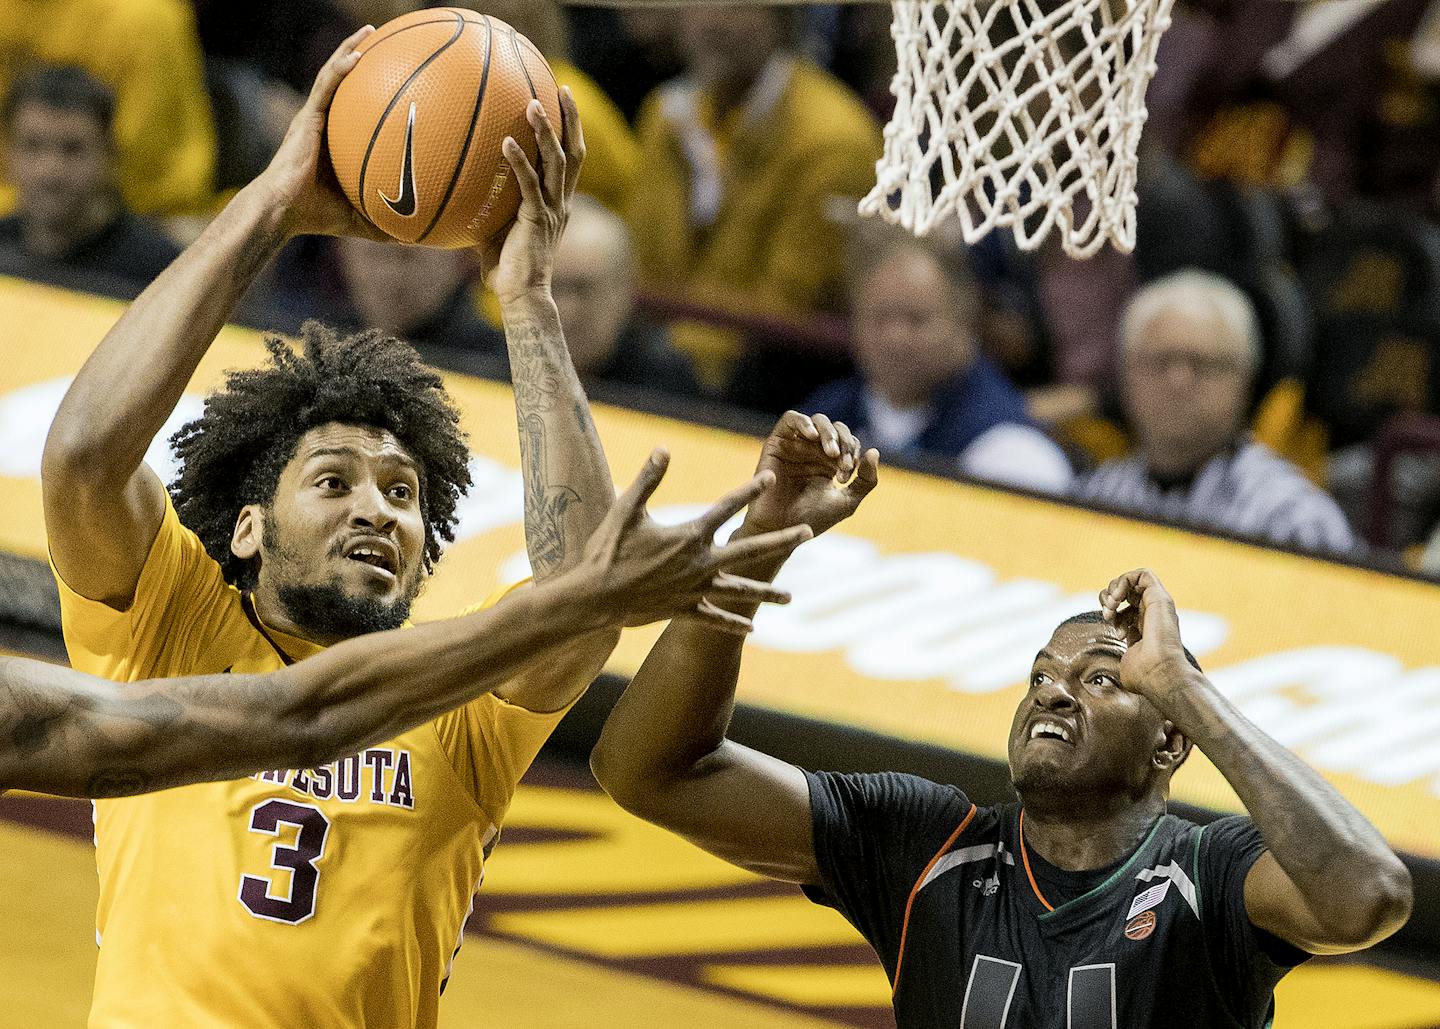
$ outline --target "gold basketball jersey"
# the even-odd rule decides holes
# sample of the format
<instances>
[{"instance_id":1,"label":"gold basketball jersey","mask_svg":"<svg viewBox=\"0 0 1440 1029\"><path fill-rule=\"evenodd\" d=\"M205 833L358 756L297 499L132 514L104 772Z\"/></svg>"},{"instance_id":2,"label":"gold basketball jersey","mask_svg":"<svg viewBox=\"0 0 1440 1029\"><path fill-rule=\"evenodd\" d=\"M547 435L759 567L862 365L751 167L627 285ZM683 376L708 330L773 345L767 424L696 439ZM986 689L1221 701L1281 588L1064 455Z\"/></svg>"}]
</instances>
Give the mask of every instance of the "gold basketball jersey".
<instances>
[{"instance_id":1,"label":"gold basketball jersey","mask_svg":"<svg viewBox=\"0 0 1440 1029\"><path fill-rule=\"evenodd\" d=\"M265 772L239 781L197 785L94 805L100 895L96 926L100 950L90 1025L98 1027L252 1027L256 1029L435 1026L440 993L516 783L564 712L536 714L487 695L432 722L322 768ZM320 648L264 626L168 504L130 609L122 613L79 596L60 583L64 632L73 667L119 681L190 674L269 672Z\"/></svg>"}]
</instances>

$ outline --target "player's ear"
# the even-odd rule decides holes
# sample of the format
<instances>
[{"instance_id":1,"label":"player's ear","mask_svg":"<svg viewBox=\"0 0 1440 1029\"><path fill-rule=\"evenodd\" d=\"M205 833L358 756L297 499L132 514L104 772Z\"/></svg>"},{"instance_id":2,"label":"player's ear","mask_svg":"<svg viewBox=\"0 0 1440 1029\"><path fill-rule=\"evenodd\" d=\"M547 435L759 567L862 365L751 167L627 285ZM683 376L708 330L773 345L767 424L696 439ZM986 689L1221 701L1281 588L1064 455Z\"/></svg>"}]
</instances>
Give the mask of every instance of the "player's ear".
<instances>
[{"instance_id":1,"label":"player's ear","mask_svg":"<svg viewBox=\"0 0 1440 1029\"><path fill-rule=\"evenodd\" d=\"M230 549L235 556L243 560L250 560L259 556L264 527L264 510L259 504L251 504L242 508L238 516L232 537Z\"/></svg>"},{"instance_id":2,"label":"player's ear","mask_svg":"<svg viewBox=\"0 0 1440 1029\"><path fill-rule=\"evenodd\" d=\"M1157 747L1153 756L1153 762L1157 768L1165 769L1172 773L1180 767L1188 757L1192 746L1187 737L1170 720L1164 720L1158 735Z\"/></svg>"}]
</instances>

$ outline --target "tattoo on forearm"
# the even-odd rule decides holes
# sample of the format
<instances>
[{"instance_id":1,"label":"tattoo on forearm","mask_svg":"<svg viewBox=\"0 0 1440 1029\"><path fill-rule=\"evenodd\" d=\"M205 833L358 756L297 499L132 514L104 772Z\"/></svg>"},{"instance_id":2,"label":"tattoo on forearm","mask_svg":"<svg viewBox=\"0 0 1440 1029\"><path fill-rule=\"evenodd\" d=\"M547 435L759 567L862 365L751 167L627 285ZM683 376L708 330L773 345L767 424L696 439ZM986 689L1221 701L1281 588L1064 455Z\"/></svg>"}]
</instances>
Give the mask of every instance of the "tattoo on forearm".
<instances>
[{"instance_id":1,"label":"tattoo on forearm","mask_svg":"<svg viewBox=\"0 0 1440 1029\"><path fill-rule=\"evenodd\" d=\"M612 487L599 440L584 394L567 356L560 326L553 314L513 317L505 325L515 396L525 492L525 533L532 569L540 578L572 561L608 507ZM583 512L569 510L585 503Z\"/></svg>"},{"instance_id":2,"label":"tattoo on forearm","mask_svg":"<svg viewBox=\"0 0 1440 1029\"><path fill-rule=\"evenodd\" d=\"M564 561L568 550L563 524L566 511L574 504L581 502L580 495L568 485L552 485L547 481L546 458L546 432L543 418L538 414L527 414L520 419L520 441L522 452L522 467L525 481L524 524L527 548L534 571L542 575Z\"/></svg>"},{"instance_id":3,"label":"tattoo on forearm","mask_svg":"<svg viewBox=\"0 0 1440 1029\"><path fill-rule=\"evenodd\" d=\"M234 704L250 704L263 687L257 682L210 676L158 685L111 696L74 689L67 680L72 672L47 668L9 676L0 667L0 767L18 769L21 779L42 789L79 790L89 797L117 797L191 782L195 768L184 764L198 753L208 754L199 765L214 772L234 763L237 775L249 763L236 757L234 735L206 712L233 710ZM179 747L172 752L151 749L161 737L174 733ZM152 767L140 767L154 758Z\"/></svg>"},{"instance_id":4,"label":"tattoo on forearm","mask_svg":"<svg viewBox=\"0 0 1440 1029\"><path fill-rule=\"evenodd\" d=\"M574 405L574 412L577 425L582 435L588 439L595 438L597 434L588 404L582 400L577 400Z\"/></svg>"},{"instance_id":5,"label":"tattoo on forearm","mask_svg":"<svg viewBox=\"0 0 1440 1029\"><path fill-rule=\"evenodd\" d=\"M556 399L565 391L547 353L547 334L543 327L531 321L526 320L506 325L506 337L510 355L511 375L518 409L522 412L537 412L553 410Z\"/></svg>"}]
</instances>

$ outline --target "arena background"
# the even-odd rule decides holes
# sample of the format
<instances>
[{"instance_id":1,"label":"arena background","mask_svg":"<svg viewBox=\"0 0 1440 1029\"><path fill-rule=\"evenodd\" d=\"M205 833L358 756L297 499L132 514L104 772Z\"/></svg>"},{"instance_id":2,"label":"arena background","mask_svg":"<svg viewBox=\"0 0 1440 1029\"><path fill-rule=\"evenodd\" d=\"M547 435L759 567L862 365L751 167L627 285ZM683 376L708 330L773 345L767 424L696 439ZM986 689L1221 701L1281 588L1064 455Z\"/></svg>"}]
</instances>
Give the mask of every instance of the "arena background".
<instances>
[{"instance_id":1,"label":"arena background","mask_svg":"<svg viewBox=\"0 0 1440 1029\"><path fill-rule=\"evenodd\" d=\"M1429 982L1440 925L1440 750L1428 744L1440 723L1440 590L1418 579L1258 547L902 469L885 468L883 487L850 523L802 549L785 580L796 596L791 606L762 613L746 659L736 737L815 768L908 770L961 784L981 799L1005 798L1004 738L1031 656L1063 616L1092 607L1094 593L1116 569L1145 564L1161 569L1181 603L1185 638L1218 684L1258 721L1318 767L1406 853L1421 891L1415 919L1392 943L1360 961L1314 961L1283 987L1280 1027L1416 1027L1440 1024L1440 984ZM445 1001L453 1026L483 1007L489 1024L889 1025L885 979L863 943L836 914L809 904L797 891L750 877L618 811L594 787L582 762L606 711L657 632L628 632L605 677L564 723L518 797ZM10 650L62 659L46 567L38 469L45 432L71 375L121 310L114 300L0 278L0 321L9 331L0 375L0 490L7 499L0 530ZM0 802L8 881L0 896L0 957L13 975L0 1025L80 1025L88 1005L94 889L88 804L17 796ZM441 617L525 572L518 459L507 387L453 374L446 379L464 411L476 481L454 544L422 598L419 617ZM618 476L638 466L656 440L672 448L672 470L653 505L657 517L679 517L752 469L758 441L751 434L598 403L596 421ZM175 418L189 418L225 368L253 365L263 356L257 332L231 326L210 351ZM1199 755L1176 780L1176 801L1203 814L1239 810L1233 793ZM164 475L169 459L157 444L149 459ZM513 1021L495 1015L495 1004L516 1005Z\"/></svg>"},{"instance_id":2,"label":"arena background","mask_svg":"<svg viewBox=\"0 0 1440 1029\"><path fill-rule=\"evenodd\" d=\"M1432 495L1406 510L1405 475L1377 482L1362 530L1376 546L1364 562L1333 561L962 480L945 461L886 462L882 487L853 520L803 548L784 574L795 603L761 613L748 648L734 736L810 768L904 770L960 784L981 802L1008 798L1003 739L1031 656L1058 620L1093 606L1095 592L1118 570L1154 566L1180 601L1185 638L1218 685L1262 726L1313 764L1383 830L1416 876L1415 918L1386 945L1353 958L1312 960L1279 989L1279 1029L1423 1029L1440 1026L1440 642L1440 589L1414 569L1436 507ZM628 632L605 674L561 726L518 792L442 1005L443 1026L892 1027L885 978L868 947L836 913L807 903L797 890L749 876L620 811L596 789L584 761L608 709L658 632ZM1439 454L1440 252L1433 139L1440 138L1437 25L1431 17L1430 79L1407 72L1386 80L1387 150L1367 135L1350 149L1385 194L1316 198L1290 182L1251 189L1162 190L1140 212L1145 276L1188 263L1262 268L1266 329L1294 343L1268 384L1309 389L1303 414L1329 418L1387 472L1402 451ZM45 433L70 379L119 314L135 283L27 260L1 248L0 305L0 652L64 661L41 516L39 468ZM0 1029L84 1025L93 975L95 883L89 804L13 793L0 800ZM671 448L672 468L653 506L657 517L681 518L750 474L769 417L728 406L596 385L596 421L617 479L625 482L656 443ZM440 618L526 573L513 407L506 384L447 372L471 437L475 486L463 509L459 536L418 605L420 618ZM199 219L264 163L263 139L225 147L253 72L244 52L258 31L222 2L195 0L222 148ZM642 302L657 321L701 319L763 341L795 362L832 366L848 337L835 314L778 322L650 291ZM258 327L298 324L261 303L247 303L210 352L164 433L193 416L223 371L261 360ZM882 23L853 7L832 19L830 65L884 91L872 50L888 46ZM1176 807L1197 818L1238 810L1237 798L1198 754L1176 780ZM30 59L27 3L0 3L0 72ZM1323 81L1362 88L1352 46L1321 61ZM1263 97L1276 110L1339 102L1343 89ZM154 68L164 64L157 35L113 33ZM602 14L571 10L574 50L585 51ZM66 24L79 62L91 27L78 15ZM189 197L167 227L184 236L198 214ZM159 441L147 459L168 480L172 461ZM1375 0L1386 12L1426 6L1404 0ZM643 93L613 97L631 115ZM189 11L190 2L158 0L149 7ZM1151 135L1163 139L1166 124L1157 105ZM80 0L44 0L74 15ZM0 183L0 214L13 201Z\"/></svg>"}]
</instances>

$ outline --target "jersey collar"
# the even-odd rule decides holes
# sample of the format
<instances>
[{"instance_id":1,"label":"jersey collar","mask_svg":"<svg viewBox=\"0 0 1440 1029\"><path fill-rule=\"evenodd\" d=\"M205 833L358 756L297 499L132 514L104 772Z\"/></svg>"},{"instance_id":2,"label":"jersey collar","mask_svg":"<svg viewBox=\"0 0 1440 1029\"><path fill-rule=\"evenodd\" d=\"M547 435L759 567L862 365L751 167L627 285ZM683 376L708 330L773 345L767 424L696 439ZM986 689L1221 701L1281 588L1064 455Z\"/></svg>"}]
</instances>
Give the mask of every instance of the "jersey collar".
<instances>
[{"instance_id":1,"label":"jersey collar","mask_svg":"<svg viewBox=\"0 0 1440 1029\"><path fill-rule=\"evenodd\" d=\"M297 661L321 652L325 647L308 640L287 634L266 625L260 617L254 603L252 594L247 591L242 593L241 602L242 609L253 627L286 666L292 665Z\"/></svg>"},{"instance_id":2,"label":"jersey collar","mask_svg":"<svg viewBox=\"0 0 1440 1029\"><path fill-rule=\"evenodd\" d=\"M1057 907L1052 906L1044 896L1033 874L1024 835L1024 808L1019 812L1018 846L1029 885L1035 898L1045 910L1037 918L1043 922L1051 922L1063 915L1078 910L1101 895L1130 872L1153 839L1160 826L1164 816L1157 817L1145 839L1137 846L1126 861L1103 882L1077 897Z\"/></svg>"}]
</instances>

